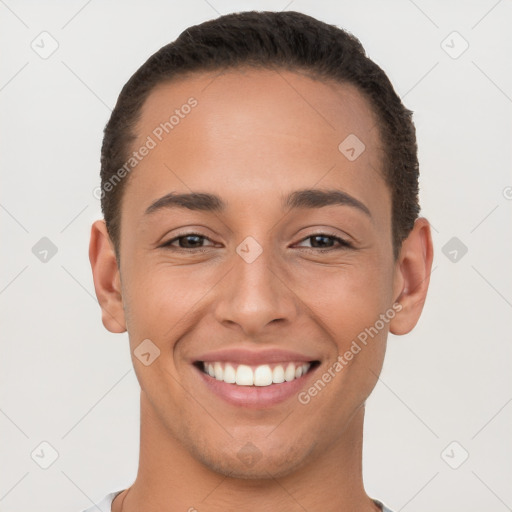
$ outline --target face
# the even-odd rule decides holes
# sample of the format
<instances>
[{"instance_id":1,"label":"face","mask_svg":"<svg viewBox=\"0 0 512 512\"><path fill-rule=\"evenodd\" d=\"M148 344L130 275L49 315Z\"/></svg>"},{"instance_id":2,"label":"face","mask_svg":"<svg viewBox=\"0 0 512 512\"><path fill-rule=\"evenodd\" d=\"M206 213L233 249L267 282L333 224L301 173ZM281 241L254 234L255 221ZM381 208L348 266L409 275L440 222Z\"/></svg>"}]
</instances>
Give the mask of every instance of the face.
<instances>
[{"instance_id":1,"label":"face","mask_svg":"<svg viewBox=\"0 0 512 512\"><path fill-rule=\"evenodd\" d=\"M287 475L339 446L344 432L373 389L381 369L391 318L400 313L393 306L405 283L393 258L390 193L381 173L382 149L375 117L368 103L353 86L323 83L297 73L283 71L239 70L216 75L202 74L155 88L145 103L138 125L134 151L149 142L150 149L131 173L122 201L120 251L121 321L128 329L133 362L145 402L154 420L195 459L214 471L244 478ZM146 355L146 366L134 355L143 341ZM172 128L161 126L175 113ZM203 194L178 199L181 194Z\"/></svg>"}]
</instances>

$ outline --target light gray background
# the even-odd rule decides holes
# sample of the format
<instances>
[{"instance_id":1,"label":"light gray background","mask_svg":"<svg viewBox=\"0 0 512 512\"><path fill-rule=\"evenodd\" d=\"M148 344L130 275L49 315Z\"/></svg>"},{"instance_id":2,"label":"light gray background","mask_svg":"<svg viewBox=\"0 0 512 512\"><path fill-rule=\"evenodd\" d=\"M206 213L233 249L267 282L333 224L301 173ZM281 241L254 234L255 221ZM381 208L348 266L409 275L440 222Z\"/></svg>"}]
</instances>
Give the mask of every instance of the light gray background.
<instances>
[{"instance_id":1,"label":"light gray background","mask_svg":"<svg viewBox=\"0 0 512 512\"><path fill-rule=\"evenodd\" d=\"M422 213L431 221L436 252L430 290L424 313L416 329L406 337L390 337L383 374L367 406L363 473L368 493L399 512L506 511L512 508L512 376L511 367L512 249L511 236L512 184L511 166L512 84L512 2L491 0L455 2L415 0L377 1L241 1L213 0L124 2L75 0L66 2L0 0L0 41L3 59L0 66L1 172L0 209L3 264L0 282L0 310L2 326L0 421L1 436L0 511L80 511L109 492L127 487L135 477L138 459L139 388L131 365L127 335L112 335L102 327L88 259L90 224L100 216L100 206L92 191L99 183L99 155L102 131L123 84L146 58L189 26L237 10L298 10L353 32L388 75L407 106L414 110L420 151ZM45 263L39 260L31 249L43 237L48 237L59 251ZM51 41L39 35L46 30L60 45L50 57L42 59L30 45L51 49ZM60 455L47 470L38 466L52 461L47 441ZM468 248L467 255L448 243L454 236ZM451 469L462 461L466 450L470 457L457 469ZM464 39L470 47L457 58L453 58L464 48Z\"/></svg>"}]
</instances>

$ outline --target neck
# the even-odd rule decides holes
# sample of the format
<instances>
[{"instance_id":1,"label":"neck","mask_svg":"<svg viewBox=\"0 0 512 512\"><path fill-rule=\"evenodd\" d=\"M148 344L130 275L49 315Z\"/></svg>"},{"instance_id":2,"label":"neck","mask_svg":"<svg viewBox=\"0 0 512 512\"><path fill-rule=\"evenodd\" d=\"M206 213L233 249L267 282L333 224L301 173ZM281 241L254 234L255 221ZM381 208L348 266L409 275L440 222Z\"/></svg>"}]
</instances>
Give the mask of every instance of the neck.
<instances>
[{"instance_id":1,"label":"neck","mask_svg":"<svg viewBox=\"0 0 512 512\"><path fill-rule=\"evenodd\" d=\"M194 512L222 512L226 510L243 510L249 512L264 510L311 511L336 511L355 510L367 512L380 510L365 493L362 478L362 441L364 414L364 406L356 411L336 446L283 477L275 478L269 473L268 478L254 479L231 478L213 471L194 458L167 430L142 392L141 397L141 437L138 475L132 486L115 500L112 507L112 512L155 512L163 510L180 510Z\"/></svg>"}]
</instances>

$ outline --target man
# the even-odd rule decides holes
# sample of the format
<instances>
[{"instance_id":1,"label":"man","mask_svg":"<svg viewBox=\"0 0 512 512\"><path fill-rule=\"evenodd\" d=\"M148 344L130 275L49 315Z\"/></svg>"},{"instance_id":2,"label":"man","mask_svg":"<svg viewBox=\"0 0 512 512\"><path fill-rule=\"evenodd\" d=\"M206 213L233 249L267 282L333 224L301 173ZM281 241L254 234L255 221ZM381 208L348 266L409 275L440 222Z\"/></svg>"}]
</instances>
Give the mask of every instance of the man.
<instances>
[{"instance_id":1,"label":"man","mask_svg":"<svg viewBox=\"0 0 512 512\"><path fill-rule=\"evenodd\" d=\"M90 258L103 323L110 332L128 332L133 363L141 389L141 441L137 480L127 489L109 494L98 506L114 512L209 511L390 511L365 493L362 477L362 439L365 402L375 385L383 363L388 332L405 335L417 324L426 297L433 254L429 223L419 215L417 149L411 112L404 107L382 69L366 57L358 40L344 31L297 12L250 12L227 15L185 30L178 39L152 56L125 85L105 130L101 170L103 219L92 224Z\"/></svg>"}]
</instances>

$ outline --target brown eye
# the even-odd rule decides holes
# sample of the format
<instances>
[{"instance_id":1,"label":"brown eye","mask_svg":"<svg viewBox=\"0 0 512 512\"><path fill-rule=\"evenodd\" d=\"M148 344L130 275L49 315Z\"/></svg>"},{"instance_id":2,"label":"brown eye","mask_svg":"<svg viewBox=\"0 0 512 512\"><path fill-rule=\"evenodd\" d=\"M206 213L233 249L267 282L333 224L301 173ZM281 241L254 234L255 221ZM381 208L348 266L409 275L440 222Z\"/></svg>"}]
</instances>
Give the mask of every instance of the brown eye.
<instances>
[{"instance_id":1,"label":"brown eye","mask_svg":"<svg viewBox=\"0 0 512 512\"><path fill-rule=\"evenodd\" d=\"M341 249L353 247L350 243L345 240L333 235L330 235L321 233L319 234L312 235L306 238L302 241L311 240L311 248L320 250L325 252L331 250ZM336 243L338 244L336 247Z\"/></svg>"},{"instance_id":2,"label":"brown eye","mask_svg":"<svg viewBox=\"0 0 512 512\"><path fill-rule=\"evenodd\" d=\"M201 248L205 247L202 242L209 239L206 237L196 233L187 233L174 238L160 246L163 247L173 249L180 249L189 250L194 249ZM177 247L174 243L178 242Z\"/></svg>"}]
</instances>

